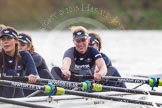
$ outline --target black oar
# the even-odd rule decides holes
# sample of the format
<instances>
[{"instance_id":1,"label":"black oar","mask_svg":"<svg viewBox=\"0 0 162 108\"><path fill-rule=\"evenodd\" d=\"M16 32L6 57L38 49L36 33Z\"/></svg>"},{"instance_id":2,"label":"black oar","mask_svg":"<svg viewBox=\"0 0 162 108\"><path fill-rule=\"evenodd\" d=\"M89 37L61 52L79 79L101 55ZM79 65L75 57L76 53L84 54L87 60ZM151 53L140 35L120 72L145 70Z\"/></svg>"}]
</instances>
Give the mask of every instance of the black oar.
<instances>
[{"instance_id":1,"label":"black oar","mask_svg":"<svg viewBox=\"0 0 162 108\"><path fill-rule=\"evenodd\" d=\"M162 86L162 80L160 80L160 78L153 77L148 79L144 79L130 78L117 77L111 76L103 76L102 79L102 81L106 81L119 82L123 82L134 83L138 83L147 84L151 86L153 90L153 86L154 87ZM83 71L84 70L77 69L79 70L69 70L71 71L75 74L72 74L73 76L78 77L84 79L91 80L89 79L94 79L94 77L90 75L82 75Z\"/></svg>"},{"instance_id":2,"label":"black oar","mask_svg":"<svg viewBox=\"0 0 162 108\"><path fill-rule=\"evenodd\" d=\"M101 95L93 94L85 92L77 91L70 90L66 90L62 88L60 89L58 89L57 92L62 92L59 94L68 94L80 96L95 98L101 99L110 100L121 102L131 103L136 104L149 105L153 106L155 104L160 107L161 105L162 107L162 103L156 103L144 101L138 100L128 99L116 97L109 96L105 96ZM24 86L27 90L28 87L30 89L34 87L38 88L37 87L41 90L43 90L39 88L43 88L42 86L30 84L30 85L29 87L27 83L25 86L25 83L16 82L3 80L4 81L0 80L0 84L4 86L10 86L18 88L23 88ZM53 88L52 90L54 90Z\"/></svg>"},{"instance_id":3,"label":"black oar","mask_svg":"<svg viewBox=\"0 0 162 108\"><path fill-rule=\"evenodd\" d=\"M134 75L132 76L136 77L149 78L153 76L153 77L157 77L161 79L162 79L162 74L153 74L148 76L144 75Z\"/></svg>"},{"instance_id":4,"label":"black oar","mask_svg":"<svg viewBox=\"0 0 162 108\"><path fill-rule=\"evenodd\" d=\"M103 76L102 79L102 81L106 81L119 82L123 82L134 83L138 83L147 84L151 86L151 87L155 87L162 86L162 80L159 78L151 77L153 78L146 79L132 78L125 78L121 77L107 76ZM85 75L74 75L77 77L81 77L85 79L93 79L93 76Z\"/></svg>"},{"instance_id":5,"label":"black oar","mask_svg":"<svg viewBox=\"0 0 162 108\"><path fill-rule=\"evenodd\" d=\"M131 93L138 94L151 95L162 96L162 92L148 91L140 90L134 89L122 88L118 87L106 86L102 86L102 89L105 90L113 91L124 92Z\"/></svg>"},{"instance_id":6,"label":"black oar","mask_svg":"<svg viewBox=\"0 0 162 108\"><path fill-rule=\"evenodd\" d=\"M55 80L47 79L39 78L41 79L37 79L36 82L38 84L46 84L51 83L55 85L56 86L65 87L63 88L71 89L76 88L80 88L84 85L82 83L74 82L67 81ZM9 76L4 76L0 79L5 80L16 81L20 81L27 82L28 80L28 78L27 77L23 77Z\"/></svg>"},{"instance_id":7,"label":"black oar","mask_svg":"<svg viewBox=\"0 0 162 108\"><path fill-rule=\"evenodd\" d=\"M67 90L65 90L65 94L69 94L74 95L88 97L95 98L108 100L121 102L130 103L136 104L147 105L153 106L156 105L159 107L161 107L162 105L162 103L155 103L147 101L143 101L139 100L129 99L117 97L107 96L99 95L90 93L77 91Z\"/></svg>"},{"instance_id":8,"label":"black oar","mask_svg":"<svg viewBox=\"0 0 162 108\"><path fill-rule=\"evenodd\" d=\"M102 81L109 81L118 82L122 82L135 83L143 83L148 84L148 80L142 79L129 78L125 78L110 76L103 76L102 79ZM87 75L76 75L74 76L81 77L87 79L93 79L93 76Z\"/></svg>"},{"instance_id":9,"label":"black oar","mask_svg":"<svg viewBox=\"0 0 162 108\"><path fill-rule=\"evenodd\" d=\"M62 92L62 88L51 85L53 84L43 85L38 85L25 83L10 81L4 80L0 80L0 85L12 87L19 88L27 89L32 90L39 90L43 92L47 95L60 94L64 94Z\"/></svg>"},{"instance_id":10,"label":"black oar","mask_svg":"<svg viewBox=\"0 0 162 108\"><path fill-rule=\"evenodd\" d=\"M89 90L96 91L100 91L104 90L113 91L124 92L138 94L151 95L162 96L162 93L161 92L149 91L148 91L133 89L122 88L118 87L106 86L99 84L88 82L77 83L75 82L61 81L57 80L43 79L37 79L36 83L37 82L38 83L42 83L42 82L47 84L48 82L52 83L56 86L61 86L59 87L68 88L70 87L73 88L71 87L75 88L79 87L82 88L83 91ZM10 81L12 78L12 80L16 79L14 80L26 80L27 82L27 78L15 77L6 76L6 78L10 78Z\"/></svg>"},{"instance_id":11,"label":"black oar","mask_svg":"<svg viewBox=\"0 0 162 108\"><path fill-rule=\"evenodd\" d=\"M2 102L10 104L18 105L27 107L38 108L55 108L53 107L49 107L47 106L34 104L26 102L19 101L13 100L6 98L0 97L0 102Z\"/></svg>"},{"instance_id":12,"label":"black oar","mask_svg":"<svg viewBox=\"0 0 162 108\"><path fill-rule=\"evenodd\" d=\"M116 82L122 82L135 83L141 83L148 84L149 82L148 78L146 81L146 79L142 79L130 78L117 77L109 76L105 76L101 78L103 79L101 80L110 81L116 81L114 82L118 81Z\"/></svg>"}]
</instances>

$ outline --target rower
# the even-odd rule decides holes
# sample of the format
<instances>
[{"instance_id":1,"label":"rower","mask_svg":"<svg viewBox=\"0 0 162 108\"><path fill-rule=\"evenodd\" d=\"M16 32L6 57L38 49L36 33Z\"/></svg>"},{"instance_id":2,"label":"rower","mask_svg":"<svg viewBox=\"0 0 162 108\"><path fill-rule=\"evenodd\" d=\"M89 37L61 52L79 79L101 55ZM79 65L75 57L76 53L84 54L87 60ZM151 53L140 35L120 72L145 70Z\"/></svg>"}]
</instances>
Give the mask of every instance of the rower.
<instances>
[{"instance_id":1,"label":"rower","mask_svg":"<svg viewBox=\"0 0 162 108\"><path fill-rule=\"evenodd\" d=\"M41 79L42 78L49 79L53 79L53 77L49 71L49 70L46 63L44 58L36 52L35 51L34 46L32 42L32 39L30 35L25 33L19 33L18 38L19 42L20 50L29 52L31 55L33 59L37 69L38 73ZM24 90L25 95L27 96L35 91L31 90ZM38 93L37 96L40 95L38 96L42 95L46 95L43 93Z\"/></svg>"},{"instance_id":2,"label":"rower","mask_svg":"<svg viewBox=\"0 0 162 108\"><path fill-rule=\"evenodd\" d=\"M112 67L112 62L111 61L107 55L101 52L101 54L106 64L108 71L109 71L107 75L105 76L112 76L121 77L121 76L117 69L113 66ZM97 49L99 52L101 50L102 46L101 36L99 34L92 32L93 33L89 33L90 39L90 41L89 46L93 46L92 47ZM124 82L113 82L107 81L109 82L104 82L104 85L111 86L122 87L126 88L126 86Z\"/></svg>"},{"instance_id":3,"label":"rower","mask_svg":"<svg viewBox=\"0 0 162 108\"><path fill-rule=\"evenodd\" d=\"M103 75L104 77L107 73L107 70L106 65L99 51L92 47L88 47L89 41L89 37L87 31L87 29L81 26L75 26L77 27L72 27L71 30L73 34L73 41L75 46L68 49L64 54L63 60L63 64L61 69L57 67L54 67L51 72L54 76L55 79L60 79L65 80L76 81L80 82L77 77L70 77L74 74L72 70L78 70L78 69L82 70L86 70L88 74L94 75L93 76L95 81L100 81ZM97 68L94 67L96 66ZM87 70L89 69L90 71Z\"/></svg>"},{"instance_id":4,"label":"rower","mask_svg":"<svg viewBox=\"0 0 162 108\"><path fill-rule=\"evenodd\" d=\"M41 79L42 78L49 79L53 79L53 77L49 71L49 70L48 68L45 60L41 55L36 52L35 51L34 46L32 42L32 39L30 35L25 33L19 33L18 38L19 42L20 50L27 51L30 53L35 63L38 73Z\"/></svg>"},{"instance_id":5,"label":"rower","mask_svg":"<svg viewBox=\"0 0 162 108\"><path fill-rule=\"evenodd\" d=\"M28 52L24 51L19 51L18 46L18 34L16 30L14 28L10 27L7 27L1 31L0 40L2 48L2 50L0 53L0 69L1 75L12 76L22 76L22 78L25 74L24 71L26 70L28 78L28 83L35 83L38 76L38 71L37 73L36 67L33 60L31 56ZM24 96L23 90L19 88L15 88L11 87L0 86L0 96L9 98L22 97Z\"/></svg>"}]
</instances>

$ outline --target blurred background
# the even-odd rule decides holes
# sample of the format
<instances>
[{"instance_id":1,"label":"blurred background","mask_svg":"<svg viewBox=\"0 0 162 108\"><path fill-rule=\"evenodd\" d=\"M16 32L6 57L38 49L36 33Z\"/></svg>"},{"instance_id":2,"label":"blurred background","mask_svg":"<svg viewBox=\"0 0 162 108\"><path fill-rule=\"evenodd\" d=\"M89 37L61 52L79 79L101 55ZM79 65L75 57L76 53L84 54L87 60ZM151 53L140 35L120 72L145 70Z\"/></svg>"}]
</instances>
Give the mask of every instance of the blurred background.
<instances>
[{"instance_id":1,"label":"blurred background","mask_svg":"<svg viewBox=\"0 0 162 108\"><path fill-rule=\"evenodd\" d=\"M98 21L104 25L104 28L102 25L101 29L136 29L140 29L144 30L148 29L150 30L159 29L157 30L162 29L162 0L0 0L0 23L1 23L12 26L18 29L27 29L31 30L36 29L41 29L50 30L54 28L62 22L68 20L72 18L81 17L88 18L92 20ZM74 25L83 25L89 28L95 29L97 27L91 24L81 22L76 22L72 24ZM69 25L71 24L67 25L65 26L71 26ZM86 21L85 19L82 20Z\"/></svg>"}]
</instances>

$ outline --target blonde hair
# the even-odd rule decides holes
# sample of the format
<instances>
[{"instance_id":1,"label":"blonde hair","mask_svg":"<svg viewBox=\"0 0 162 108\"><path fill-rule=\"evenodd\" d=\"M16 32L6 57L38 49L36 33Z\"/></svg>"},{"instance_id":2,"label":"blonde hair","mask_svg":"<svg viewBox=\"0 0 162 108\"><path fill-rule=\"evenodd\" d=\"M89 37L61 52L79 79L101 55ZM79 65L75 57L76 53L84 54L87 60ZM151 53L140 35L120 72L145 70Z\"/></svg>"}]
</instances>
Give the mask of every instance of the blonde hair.
<instances>
[{"instance_id":1,"label":"blonde hair","mask_svg":"<svg viewBox=\"0 0 162 108\"><path fill-rule=\"evenodd\" d=\"M71 27L70 28L71 32L73 33L81 31L88 34L88 31L85 27L81 26L73 26Z\"/></svg>"},{"instance_id":2,"label":"blonde hair","mask_svg":"<svg viewBox=\"0 0 162 108\"><path fill-rule=\"evenodd\" d=\"M96 33L92 32L88 34L90 35L88 36L94 36L99 42L99 52L101 50L102 46L102 40L100 35Z\"/></svg>"},{"instance_id":3,"label":"blonde hair","mask_svg":"<svg viewBox=\"0 0 162 108\"><path fill-rule=\"evenodd\" d=\"M1 31L5 28L7 27L3 24L0 24L0 31Z\"/></svg>"}]
</instances>

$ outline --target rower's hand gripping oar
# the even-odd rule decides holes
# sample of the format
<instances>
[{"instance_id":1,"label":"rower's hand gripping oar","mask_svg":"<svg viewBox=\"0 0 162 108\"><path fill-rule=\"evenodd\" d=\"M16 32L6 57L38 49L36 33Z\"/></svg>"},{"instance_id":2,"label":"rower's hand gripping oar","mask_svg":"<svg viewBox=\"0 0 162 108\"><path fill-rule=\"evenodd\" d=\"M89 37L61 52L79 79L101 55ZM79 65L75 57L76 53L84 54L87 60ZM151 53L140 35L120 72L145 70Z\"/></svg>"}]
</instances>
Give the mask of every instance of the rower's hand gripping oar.
<instances>
[{"instance_id":1,"label":"rower's hand gripping oar","mask_svg":"<svg viewBox=\"0 0 162 108\"><path fill-rule=\"evenodd\" d=\"M19 88L27 89L34 90L39 90L46 94L48 96L50 96L54 94L64 94L64 92L63 88L54 86L54 85L50 83L46 85L38 85L25 83L17 82L14 81L0 80L0 85L12 87Z\"/></svg>"},{"instance_id":2,"label":"rower's hand gripping oar","mask_svg":"<svg viewBox=\"0 0 162 108\"><path fill-rule=\"evenodd\" d=\"M132 89L121 88L119 87L104 86L100 84L92 83L94 82L87 81L80 83L75 82L61 81L57 80L41 79L37 79L36 83L37 81L37 83L41 83L43 82L47 84L50 82L51 83L55 85L56 86L64 87L65 88L69 88L69 86L72 86L73 88L77 87L82 89L81 90L85 92L90 91L100 91L104 90L113 91L124 92L131 93L142 94L149 95L147 94L153 95L162 96L162 93L160 92L151 91L147 91ZM50 92L50 90L58 91L62 93L60 89L60 91L56 89L57 90L55 90L53 86L49 85L48 84L45 88L44 85L41 90L42 90L48 95L54 94L52 93L54 92ZM18 79L20 77L14 77ZM9 78L14 78L13 76ZM35 90L39 90L41 89L37 89ZM5 76L8 77L10 76ZM2 79L1 81L3 81ZM19 83L18 81L17 83ZM30 85L29 86L30 88Z\"/></svg>"},{"instance_id":3,"label":"rower's hand gripping oar","mask_svg":"<svg viewBox=\"0 0 162 108\"><path fill-rule=\"evenodd\" d=\"M76 88L81 88L82 91L89 91L91 88L91 82L89 81L79 83L77 82L62 81L58 80L44 79L43 79L41 78L36 80L36 84L46 84L51 83L57 86L63 87L71 89ZM27 82L28 81L28 77L24 77L10 76L2 76L4 77L0 79L4 80L17 81Z\"/></svg>"},{"instance_id":4,"label":"rower's hand gripping oar","mask_svg":"<svg viewBox=\"0 0 162 108\"><path fill-rule=\"evenodd\" d=\"M131 89L116 87L110 86L106 86L99 84L93 83L89 81L81 82L84 84L84 87L81 88L87 87L87 89L83 89L81 90L90 91L95 91L99 92L103 90L111 91L124 92L138 94L150 95L149 94L151 95L162 96L162 92L148 91L139 90L135 89Z\"/></svg>"},{"instance_id":5,"label":"rower's hand gripping oar","mask_svg":"<svg viewBox=\"0 0 162 108\"><path fill-rule=\"evenodd\" d=\"M98 84L96 84L90 81L86 81L79 83L75 82L61 81L57 80L43 79L38 79L37 78L36 83L45 83L49 85L46 86L45 89L45 94L49 95L53 94L53 93L49 91L55 88L51 86L53 85L51 85L47 83L53 83L54 85L63 87L63 85L67 87L64 88L69 88L69 86L72 86L73 88L77 87L82 89L81 90L85 92L93 90L91 91L102 91L102 85ZM10 76L3 76L3 80L19 81L27 82L28 81L28 77L24 77ZM57 88L59 89L58 86ZM83 77L85 77L84 75ZM57 92L57 89L56 90Z\"/></svg>"},{"instance_id":6,"label":"rower's hand gripping oar","mask_svg":"<svg viewBox=\"0 0 162 108\"><path fill-rule=\"evenodd\" d=\"M57 94L59 93L62 94L68 94L81 96L95 98L110 100L115 101L122 102L131 103L138 104L149 105L153 106L153 104L156 104L158 106L162 106L162 103L156 103L145 101L138 100L128 99L118 97L106 96L94 94L90 93L84 92L79 91L67 90L63 88L59 88L61 89L57 89ZM51 92L54 93L56 90L52 89L54 88L52 84L52 86L49 85L43 86L31 84L24 85L27 83L14 82L12 81L0 80L0 84L2 85L14 87L18 88L22 88L26 89L28 88L34 90L44 90L45 93L48 93L52 91L50 90L55 90Z\"/></svg>"},{"instance_id":7,"label":"rower's hand gripping oar","mask_svg":"<svg viewBox=\"0 0 162 108\"><path fill-rule=\"evenodd\" d=\"M162 86L162 80L159 78L152 77L148 79L139 79L135 78L137 79L133 78L125 78L119 77L107 76L103 76L102 79L102 81L107 81L118 82L122 82L135 83L139 83L148 84L151 88L152 86L152 91L154 88L155 87ZM81 77L85 79L93 79L93 76L85 75L74 75L77 77Z\"/></svg>"}]
</instances>

